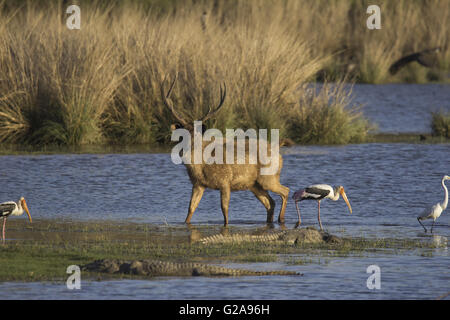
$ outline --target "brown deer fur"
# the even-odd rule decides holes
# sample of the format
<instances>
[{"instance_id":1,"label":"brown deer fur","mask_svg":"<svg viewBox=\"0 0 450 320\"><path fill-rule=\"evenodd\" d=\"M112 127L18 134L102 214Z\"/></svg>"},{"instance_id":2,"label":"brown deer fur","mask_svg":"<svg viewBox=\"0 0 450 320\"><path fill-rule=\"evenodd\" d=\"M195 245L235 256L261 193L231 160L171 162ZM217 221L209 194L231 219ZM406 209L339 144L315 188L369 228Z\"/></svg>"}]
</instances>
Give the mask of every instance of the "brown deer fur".
<instances>
[{"instance_id":1,"label":"brown deer fur","mask_svg":"<svg viewBox=\"0 0 450 320\"><path fill-rule=\"evenodd\" d=\"M225 163L225 143L221 142L224 149L224 159L223 164L206 164L203 159L201 164L191 164L185 163L189 177L193 187L189 208L185 223L189 224L206 188L219 190L221 194L221 206L224 219L224 225L228 225L228 210L231 191L250 190L262 203L267 211L267 222L272 224L274 214L275 202L269 194L268 191L276 193L281 197L282 201L278 222L283 223L285 211L290 189L280 184L280 175L283 163L282 157L279 153L279 164L278 169L274 175L261 175L261 168L271 164L263 165L258 159L257 164L249 164L249 140L246 140L245 157L245 164L237 164L237 161L232 164ZM170 96L172 90L176 80L176 77L167 93L164 88L165 80L161 85L161 94L163 102L170 110L181 126L190 131L192 137L193 129L193 125L181 117L174 108ZM204 121L216 114L222 106L226 95L226 86L223 92L221 86L220 99L220 103L212 112L211 108L208 113L200 120ZM202 141L202 150L212 142L206 141ZM234 156L236 160L237 154L237 144L235 143L235 149ZM267 153L270 155L271 148L268 142ZM190 139L192 144L194 139ZM194 148L190 148L192 153Z\"/></svg>"}]
</instances>

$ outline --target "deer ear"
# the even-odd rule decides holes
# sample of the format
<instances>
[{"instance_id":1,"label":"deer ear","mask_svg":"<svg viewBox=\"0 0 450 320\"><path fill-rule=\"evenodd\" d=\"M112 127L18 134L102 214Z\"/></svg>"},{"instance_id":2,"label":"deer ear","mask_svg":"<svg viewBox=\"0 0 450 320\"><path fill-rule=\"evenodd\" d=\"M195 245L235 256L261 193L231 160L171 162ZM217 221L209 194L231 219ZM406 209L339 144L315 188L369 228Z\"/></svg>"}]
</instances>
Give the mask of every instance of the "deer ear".
<instances>
[{"instance_id":1,"label":"deer ear","mask_svg":"<svg viewBox=\"0 0 450 320\"><path fill-rule=\"evenodd\" d=\"M171 131L178 129L183 128L179 123L172 123L170 127Z\"/></svg>"}]
</instances>

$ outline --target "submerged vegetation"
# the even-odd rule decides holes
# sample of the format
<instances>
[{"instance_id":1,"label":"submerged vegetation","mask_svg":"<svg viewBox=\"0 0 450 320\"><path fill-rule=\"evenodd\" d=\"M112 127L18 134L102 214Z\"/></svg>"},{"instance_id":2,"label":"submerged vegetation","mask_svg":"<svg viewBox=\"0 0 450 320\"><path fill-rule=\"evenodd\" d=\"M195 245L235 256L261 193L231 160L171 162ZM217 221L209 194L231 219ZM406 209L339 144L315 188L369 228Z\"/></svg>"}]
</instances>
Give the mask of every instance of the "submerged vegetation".
<instances>
[{"instance_id":1,"label":"submerged vegetation","mask_svg":"<svg viewBox=\"0 0 450 320\"><path fill-rule=\"evenodd\" d=\"M383 12L383 30L370 31L365 26L367 1L265 1L218 0L188 1L150 0L145 2L131 1L81 1L82 13L81 30L70 30L65 26L66 13L62 2L22 1L17 4L11 1L0 1L0 143L36 145L137 144L167 144L170 140L170 125L174 120L160 100L160 84L165 76L178 74L178 82L173 94L176 105L194 118L202 114L216 101L220 83L225 82L228 89L224 109L216 118L208 121L208 128L279 128L281 137L301 143L341 144L364 141L371 127L353 103L343 80L367 82L443 80L440 73L414 64L391 78L388 71L390 62L412 51L427 47L446 46L450 10L449 1L380 1ZM444 49L439 58L444 69L450 65L450 50ZM310 82L326 80L320 89L311 94Z\"/></svg>"}]
</instances>

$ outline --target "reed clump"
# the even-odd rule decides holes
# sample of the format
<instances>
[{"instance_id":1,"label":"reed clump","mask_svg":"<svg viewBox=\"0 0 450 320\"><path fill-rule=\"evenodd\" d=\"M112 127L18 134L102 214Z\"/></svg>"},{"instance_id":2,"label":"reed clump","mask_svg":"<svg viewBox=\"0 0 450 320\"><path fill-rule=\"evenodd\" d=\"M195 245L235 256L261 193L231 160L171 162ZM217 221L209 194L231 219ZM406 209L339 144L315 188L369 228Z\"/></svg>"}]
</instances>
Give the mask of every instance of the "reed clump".
<instances>
[{"instance_id":1,"label":"reed clump","mask_svg":"<svg viewBox=\"0 0 450 320\"><path fill-rule=\"evenodd\" d=\"M359 143L365 141L370 131L376 129L362 115L361 106L352 105L351 91L351 87L342 83L329 84L325 83L317 87L307 89L301 96L299 103L294 110L290 119L290 136L294 137L295 141L302 144L336 144Z\"/></svg>"},{"instance_id":2,"label":"reed clump","mask_svg":"<svg viewBox=\"0 0 450 320\"><path fill-rule=\"evenodd\" d=\"M450 138L450 112L446 112L440 111L442 112L436 112L432 113L431 125L432 133L433 136L438 136L448 138Z\"/></svg>"},{"instance_id":3,"label":"reed clump","mask_svg":"<svg viewBox=\"0 0 450 320\"><path fill-rule=\"evenodd\" d=\"M103 28L106 32L106 26L101 27L105 21L106 14L95 9L86 20L83 32L70 30L60 23L58 6L53 7L49 17L48 12L39 10L32 6L8 13L0 23L0 102L0 141L14 143L78 145L101 142L101 118L108 108L111 101L125 74L126 65L118 65L114 63L115 58L114 43L107 39L97 28Z\"/></svg>"}]
</instances>

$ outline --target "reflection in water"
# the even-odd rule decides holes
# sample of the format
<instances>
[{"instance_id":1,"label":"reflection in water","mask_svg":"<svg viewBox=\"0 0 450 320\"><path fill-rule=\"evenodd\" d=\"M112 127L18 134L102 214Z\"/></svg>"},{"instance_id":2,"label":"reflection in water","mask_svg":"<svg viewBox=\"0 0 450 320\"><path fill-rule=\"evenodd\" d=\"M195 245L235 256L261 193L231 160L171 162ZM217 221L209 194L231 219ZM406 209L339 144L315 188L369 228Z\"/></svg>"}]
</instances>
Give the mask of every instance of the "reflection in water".
<instances>
[{"instance_id":1,"label":"reflection in water","mask_svg":"<svg viewBox=\"0 0 450 320\"><path fill-rule=\"evenodd\" d=\"M432 241L434 245L438 248L443 248L441 247L447 248L448 246L448 238L444 236L437 235L433 235L432 237Z\"/></svg>"}]
</instances>

